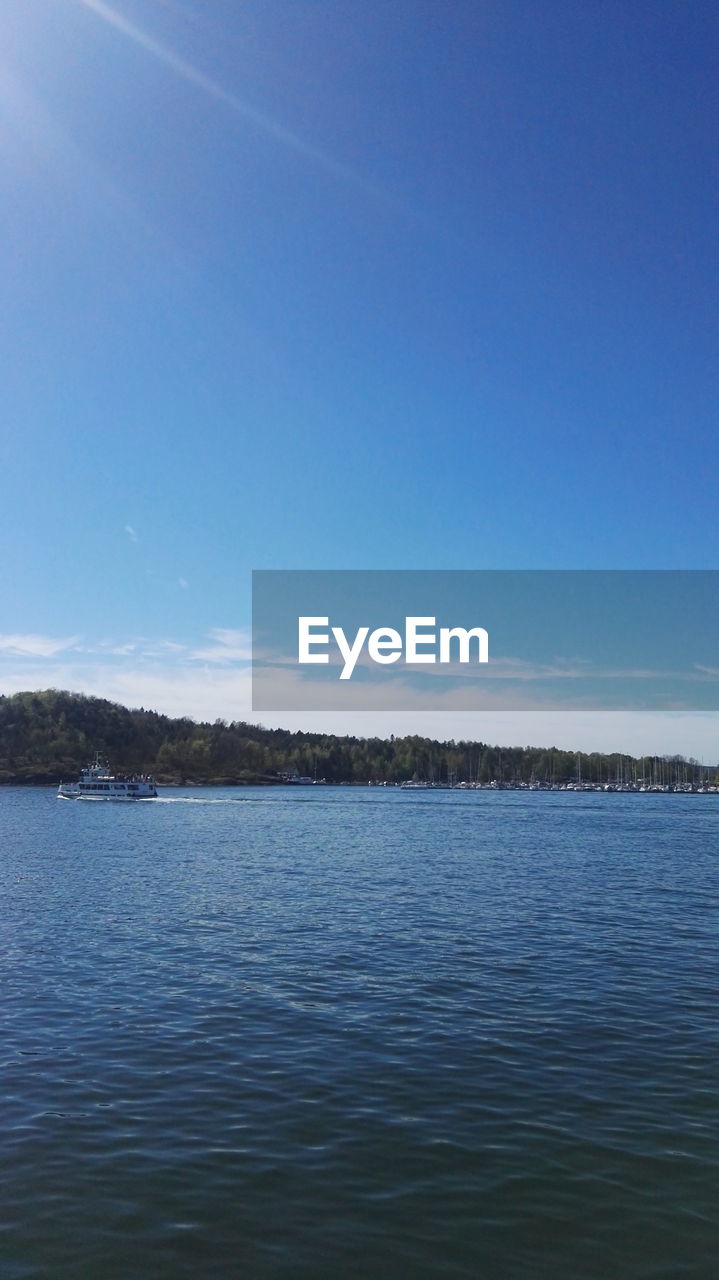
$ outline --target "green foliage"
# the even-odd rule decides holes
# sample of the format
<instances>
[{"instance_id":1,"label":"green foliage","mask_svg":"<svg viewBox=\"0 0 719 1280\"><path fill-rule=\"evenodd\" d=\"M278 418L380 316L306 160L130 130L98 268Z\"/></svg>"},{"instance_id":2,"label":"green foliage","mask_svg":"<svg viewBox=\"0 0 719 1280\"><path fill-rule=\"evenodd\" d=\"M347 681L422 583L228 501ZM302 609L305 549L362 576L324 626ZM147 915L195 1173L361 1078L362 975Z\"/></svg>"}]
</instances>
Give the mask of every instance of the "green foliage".
<instances>
[{"instance_id":1,"label":"green foliage","mask_svg":"<svg viewBox=\"0 0 719 1280\"><path fill-rule=\"evenodd\" d=\"M0 696L0 782L71 780L98 750L119 772L153 772L160 782L276 782L281 772L323 778L330 782L398 782L414 779L436 782L560 783L578 780L599 783L654 781L716 778L715 770L704 771L696 762L653 758L640 761L621 755L580 754L555 749L488 746L480 742L440 742L415 736L365 739L267 729L242 722L196 723L189 719L173 719L152 711L128 709L106 700L55 690Z\"/></svg>"}]
</instances>

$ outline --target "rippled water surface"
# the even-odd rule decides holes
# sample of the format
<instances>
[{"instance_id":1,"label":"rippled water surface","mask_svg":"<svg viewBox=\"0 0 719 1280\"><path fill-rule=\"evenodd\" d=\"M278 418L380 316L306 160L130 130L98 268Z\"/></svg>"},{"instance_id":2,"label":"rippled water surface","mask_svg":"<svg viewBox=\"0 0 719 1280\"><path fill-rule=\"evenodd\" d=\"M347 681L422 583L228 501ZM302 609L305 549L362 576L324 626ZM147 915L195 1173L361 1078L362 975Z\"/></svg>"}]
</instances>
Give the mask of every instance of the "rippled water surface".
<instances>
[{"instance_id":1,"label":"rippled water surface","mask_svg":"<svg viewBox=\"0 0 719 1280\"><path fill-rule=\"evenodd\" d=\"M0 1267L7 1280L181 1280L185 1277L373 1277L567 1278L716 1277L719 1273L718 959L717 938L719 797L486 793L418 793L347 788L171 791L159 802L125 805L61 802L47 789L0 789L2 1209Z\"/></svg>"}]
</instances>

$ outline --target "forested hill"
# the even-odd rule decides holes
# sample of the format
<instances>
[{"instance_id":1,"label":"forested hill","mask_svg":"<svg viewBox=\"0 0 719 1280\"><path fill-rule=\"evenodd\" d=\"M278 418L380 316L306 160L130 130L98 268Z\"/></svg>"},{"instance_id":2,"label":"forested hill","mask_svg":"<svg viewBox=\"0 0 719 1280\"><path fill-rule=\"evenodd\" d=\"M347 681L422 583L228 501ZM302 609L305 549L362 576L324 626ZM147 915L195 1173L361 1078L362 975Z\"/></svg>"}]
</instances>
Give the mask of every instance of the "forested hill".
<instances>
[{"instance_id":1,"label":"forested hill","mask_svg":"<svg viewBox=\"0 0 719 1280\"><path fill-rule=\"evenodd\" d=\"M267 729L242 722L197 723L187 718L176 719L143 709L131 710L106 700L55 690L0 696L0 782L53 782L72 779L98 750L117 772L153 772L162 783L228 783L277 782L281 773L298 774L334 782L397 782L409 780L517 783L525 782L610 781L642 778L693 781L716 778L716 769L705 770L680 758L635 760L621 755L578 754L551 748L502 748L478 742L439 742L415 736L389 739L345 737Z\"/></svg>"}]
</instances>

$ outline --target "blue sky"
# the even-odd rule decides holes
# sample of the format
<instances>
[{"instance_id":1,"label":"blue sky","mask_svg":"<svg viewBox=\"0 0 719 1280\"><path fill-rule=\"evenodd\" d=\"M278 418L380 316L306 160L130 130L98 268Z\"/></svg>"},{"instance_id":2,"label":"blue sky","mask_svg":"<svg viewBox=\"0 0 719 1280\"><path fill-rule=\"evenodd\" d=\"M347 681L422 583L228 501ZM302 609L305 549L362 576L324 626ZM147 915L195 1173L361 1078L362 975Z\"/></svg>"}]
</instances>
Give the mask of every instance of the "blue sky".
<instances>
[{"instance_id":1,"label":"blue sky","mask_svg":"<svg viewBox=\"0 0 719 1280\"><path fill-rule=\"evenodd\" d=\"M60 683L197 715L246 715L245 658L252 568L716 568L717 386L717 10L712 4L453 2L162 0L7 0L0 64L3 415L1 531L0 684L7 689Z\"/></svg>"}]
</instances>

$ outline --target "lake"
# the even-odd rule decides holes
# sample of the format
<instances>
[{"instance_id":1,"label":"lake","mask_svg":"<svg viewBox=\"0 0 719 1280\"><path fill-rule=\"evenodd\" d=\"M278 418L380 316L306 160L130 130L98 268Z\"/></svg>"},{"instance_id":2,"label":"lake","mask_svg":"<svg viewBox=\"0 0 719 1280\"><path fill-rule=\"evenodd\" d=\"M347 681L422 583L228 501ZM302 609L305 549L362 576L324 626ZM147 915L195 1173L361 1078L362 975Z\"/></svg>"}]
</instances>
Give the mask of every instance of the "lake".
<instances>
[{"instance_id":1,"label":"lake","mask_svg":"<svg viewBox=\"0 0 719 1280\"><path fill-rule=\"evenodd\" d=\"M395 789L309 788L167 790L159 801L129 805L62 802L47 788L0 788L2 1209L0 1268L6 1280L182 1280L186 1277L300 1280L459 1277L505 1280L714 1277L719 1266L719 796L488 792L403 792Z\"/></svg>"}]
</instances>

